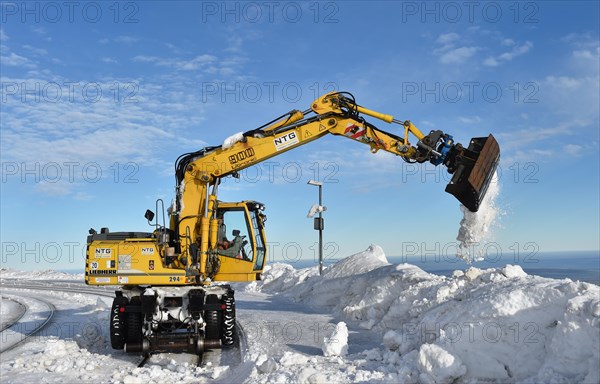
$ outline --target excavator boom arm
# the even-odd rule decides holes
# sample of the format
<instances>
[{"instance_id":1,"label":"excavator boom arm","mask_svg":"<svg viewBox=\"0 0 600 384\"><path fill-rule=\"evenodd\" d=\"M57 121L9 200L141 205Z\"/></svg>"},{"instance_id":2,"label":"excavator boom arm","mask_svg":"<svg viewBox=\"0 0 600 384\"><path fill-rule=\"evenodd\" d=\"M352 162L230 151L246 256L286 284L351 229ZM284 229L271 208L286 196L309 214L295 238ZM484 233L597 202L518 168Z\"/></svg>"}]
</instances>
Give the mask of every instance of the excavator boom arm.
<instances>
[{"instance_id":1,"label":"excavator boom arm","mask_svg":"<svg viewBox=\"0 0 600 384\"><path fill-rule=\"evenodd\" d=\"M235 175L241 170L330 134L341 136L367 144L373 153L382 150L395 154L408 162L430 162L435 165L444 164L450 173L456 173L445 190L452 194L470 210L477 211L497 166L499 157L499 147L493 137L473 139L468 149L453 140L452 136L436 129L425 135L409 121L400 121L391 116L359 106L350 94L341 92L325 94L311 104L311 109L303 112L294 110L259 128L241 133L227 139L222 146L209 147L181 158L177 165L178 194L172 216L171 226L179 238L184 250L200 239L200 258L205 257L216 244L216 237L211 234L211 220L215 220L216 193L220 178ZM380 129L367 121L362 115L368 115L388 123L402 125L403 137ZM200 274L205 273L206 260L202 259L199 264ZM410 143L410 135L417 139L415 146ZM186 265L191 265L189 256Z\"/></svg>"}]
</instances>

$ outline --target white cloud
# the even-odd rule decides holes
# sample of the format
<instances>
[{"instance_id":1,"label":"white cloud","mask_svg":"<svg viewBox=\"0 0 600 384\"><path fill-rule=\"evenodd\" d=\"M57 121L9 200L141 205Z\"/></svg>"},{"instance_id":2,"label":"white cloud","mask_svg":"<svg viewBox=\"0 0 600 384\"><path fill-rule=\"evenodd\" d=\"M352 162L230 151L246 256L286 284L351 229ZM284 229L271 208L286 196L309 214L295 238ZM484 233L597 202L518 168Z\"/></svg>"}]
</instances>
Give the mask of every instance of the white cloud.
<instances>
[{"instance_id":1,"label":"white cloud","mask_svg":"<svg viewBox=\"0 0 600 384\"><path fill-rule=\"evenodd\" d=\"M48 36L47 37L47 32L45 28L41 26L38 26L33 28L32 27L31 31L36 34L43 38L46 41L52 41L52 38Z\"/></svg>"},{"instance_id":2,"label":"white cloud","mask_svg":"<svg viewBox=\"0 0 600 384\"><path fill-rule=\"evenodd\" d=\"M475 54L479 49L478 47L466 46L456 47L455 42L461 38L457 33L447 33L439 35L436 42L442 46L433 50L433 53L440 56L440 62L446 64L450 64L463 63Z\"/></svg>"},{"instance_id":3,"label":"white cloud","mask_svg":"<svg viewBox=\"0 0 600 384\"><path fill-rule=\"evenodd\" d=\"M32 167L37 164L76 162L74 183L64 176L66 183L44 183L35 187L37 192L48 195L59 196L65 195L77 199L89 199L92 186L82 178L82 166L91 163L99 164L103 171L103 179L114 176L109 169L116 161L120 164L135 163L141 167L152 166L158 169L172 169L172 162L162 158L167 148L178 147L187 149L200 148L206 145L197 131L193 133L191 127L201 126L203 111L199 95L187 95L175 84L153 84L146 81L136 96L139 102L125 103L115 100L111 90L114 85L114 78L98 84L106 96L95 102L87 102L75 91L74 101L70 101L67 91L63 88L63 99L56 102L45 100L36 101L34 95L23 101L20 94L11 95L1 108L2 134L1 150L3 161L23 162ZM23 84L29 89L35 89L35 84L46 84L49 80L61 85L71 80L51 75L46 78L14 78L2 77L2 81ZM63 175L67 175L69 169L63 168Z\"/></svg>"},{"instance_id":4,"label":"white cloud","mask_svg":"<svg viewBox=\"0 0 600 384\"><path fill-rule=\"evenodd\" d=\"M3 29L0 29L0 41L3 42L8 41L9 39L8 34L7 36Z\"/></svg>"},{"instance_id":5,"label":"white cloud","mask_svg":"<svg viewBox=\"0 0 600 384\"><path fill-rule=\"evenodd\" d=\"M493 57L489 57L484 60L483 64L487 66L494 67L499 65L499 62Z\"/></svg>"},{"instance_id":6,"label":"white cloud","mask_svg":"<svg viewBox=\"0 0 600 384\"><path fill-rule=\"evenodd\" d=\"M436 42L440 44L447 44L452 42L458 40L460 36L458 34L454 33L448 33L446 34L442 34L437 38Z\"/></svg>"},{"instance_id":7,"label":"white cloud","mask_svg":"<svg viewBox=\"0 0 600 384\"><path fill-rule=\"evenodd\" d=\"M589 121L570 121L568 122L558 123L557 125L548 127L539 127L533 126L518 130L507 132L500 132L493 134L497 137L503 152L509 154L505 158L510 159L516 156L522 160L527 152L533 159L533 154L542 154L539 150L529 149L532 145L538 145L543 141L559 137L563 140L580 132L583 127L589 126ZM557 155L557 151L553 150L554 155ZM516 155L523 151L520 156Z\"/></svg>"},{"instance_id":8,"label":"white cloud","mask_svg":"<svg viewBox=\"0 0 600 384\"><path fill-rule=\"evenodd\" d=\"M483 65L490 66L494 67L499 65L505 62L511 61L515 58L519 56L523 55L531 50L533 46L533 43L527 40L523 45L514 46L512 50L508 52L505 52L496 57L489 57L484 60Z\"/></svg>"},{"instance_id":9,"label":"white cloud","mask_svg":"<svg viewBox=\"0 0 600 384\"><path fill-rule=\"evenodd\" d=\"M164 58L153 56L138 55L133 58L133 61L153 63L159 66L163 66L181 70L196 70L217 62L217 57L209 54L203 54L187 60L186 59L172 58Z\"/></svg>"},{"instance_id":10,"label":"white cloud","mask_svg":"<svg viewBox=\"0 0 600 384\"><path fill-rule=\"evenodd\" d=\"M94 198L92 197L95 197L85 192L80 191L76 193L75 192L74 199L81 201L88 201Z\"/></svg>"},{"instance_id":11,"label":"white cloud","mask_svg":"<svg viewBox=\"0 0 600 384\"><path fill-rule=\"evenodd\" d=\"M573 144L566 144L563 149L566 153L571 156L581 156L582 154L583 147L581 145Z\"/></svg>"},{"instance_id":12,"label":"white cloud","mask_svg":"<svg viewBox=\"0 0 600 384\"><path fill-rule=\"evenodd\" d=\"M574 89L578 87L582 84L582 80L566 76L546 76L544 83L552 87Z\"/></svg>"},{"instance_id":13,"label":"white cloud","mask_svg":"<svg viewBox=\"0 0 600 384\"><path fill-rule=\"evenodd\" d=\"M46 29L45 28L41 26L37 26L37 27L32 28L32 32L33 32L40 35L46 35L47 33Z\"/></svg>"},{"instance_id":14,"label":"white cloud","mask_svg":"<svg viewBox=\"0 0 600 384\"><path fill-rule=\"evenodd\" d=\"M562 41L579 49L593 49L598 47L599 41L598 37L597 32L593 33L588 32L586 33L571 33L561 38L561 42Z\"/></svg>"},{"instance_id":15,"label":"white cloud","mask_svg":"<svg viewBox=\"0 0 600 384\"><path fill-rule=\"evenodd\" d=\"M595 51L591 50L577 50L573 51L573 57L579 59L581 59L598 60L600 56L600 47L597 47Z\"/></svg>"},{"instance_id":16,"label":"white cloud","mask_svg":"<svg viewBox=\"0 0 600 384\"><path fill-rule=\"evenodd\" d=\"M476 47L461 47L448 51L441 55L440 60L442 63L447 64L463 63L471 57L477 52L478 48Z\"/></svg>"},{"instance_id":17,"label":"white cloud","mask_svg":"<svg viewBox=\"0 0 600 384\"><path fill-rule=\"evenodd\" d=\"M130 45L139 41L139 39L132 36L122 35L117 37L112 39L112 40L108 38L103 38L99 40L98 39L98 43L103 44L107 44L111 42Z\"/></svg>"},{"instance_id":18,"label":"white cloud","mask_svg":"<svg viewBox=\"0 0 600 384\"><path fill-rule=\"evenodd\" d=\"M31 52L36 55L41 56L47 55L47 50L42 48L38 48L28 45L23 45L22 48L26 50Z\"/></svg>"},{"instance_id":19,"label":"white cloud","mask_svg":"<svg viewBox=\"0 0 600 384\"><path fill-rule=\"evenodd\" d=\"M228 45L225 49L225 51L230 52L238 53L242 51L241 50L243 43L243 39L238 35L232 35L227 38Z\"/></svg>"},{"instance_id":20,"label":"white cloud","mask_svg":"<svg viewBox=\"0 0 600 384\"><path fill-rule=\"evenodd\" d=\"M513 46L515 43L515 41L511 39L507 38L506 38L501 41L501 45L506 46Z\"/></svg>"},{"instance_id":21,"label":"white cloud","mask_svg":"<svg viewBox=\"0 0 600 384\"><path fill-rule=\"evenodd\" d=\"M500 59L503 60L509 61L518 56L520 56L528 52L533 46L533 42L532 44L529 40L523 44L523 45L515 47L511 52L506 52L499 56Z\"/></svg>"},{"instance_id":22,"label":"white cloud","mask_svg":"<svg viewBox=\"0 0 600 384\"><path fill-rule=\"evenodd\" d=\"M481 118L478 116L474 116L470 117L459 117L459 121L466 124L477 124L481 122Z\"/></svg>"},{"instance_id":23,"label":"white cloud","mask_svg":"<svg viewBox=\"0 0 600 384\"><path fill-rule=\"evenodd\" d=\"M56 182L50 182L43 180L35 184L35 190L44 194L54 196L65 196L71 194L76 184L63 180L59 180Z\"/></svg>"},{"instance_id":24,"label":"white cloud","mask_svg":"<svg viewBox=\"0 0 600 384\"><path fill-rule=\"evenodd\" d=\"M103 62L113 64L118 64L118 61L112 58L108 57L104 57L100 60Z\"/></svg>"},{"instance_id":25,"label":"white cloud","mask_svg":"<svg viewBox=\"0 0 600 384\"><path fill-rule=\"evenodd\" d=\"M10 52L10 54L6 56L4 55L0 56L0 62L2 65L11 66L19 66L31 68L35 67L35 66L30 60L25 57L18 55L13 52Z\"/></svg>"},{"instance_id":26,"label":"white cloud","mask_svg":"<svg viewBox=\"0 0 600 384\"><path fill-rule=\"evenodd\" d=\"M139 39L135 37L123 35L116 37L113 41L117 43L132 44L138 41Z\"/></svg>"},{"instance_id":27,"label":"white cloud","mask_svg":"<svg viewBox=\"0 0 600 384\"><path fill-rule=\"evenodd\" d=\"M547 76L544 80L540 82L540 90L543 90L543 98L544 102L550 104L554 113L568 116L574 120L587 120L596 122L596 133L598 128L598 105L600 105L600 78L597 72L591 76ZM596 61L596 72L598 63Z\"/></svg>"},{"instance_id":28,"label":"white cloud","mask_svg":"<svg viewBox=\"0 0 600 384\"><path fill-rule=\"evenodd\" d=\"M151 56L139 55L133 58L133 61L142 62L156 62L160 60L162 60L161 59L155 56Z\"/></svg>"}]
</instances>

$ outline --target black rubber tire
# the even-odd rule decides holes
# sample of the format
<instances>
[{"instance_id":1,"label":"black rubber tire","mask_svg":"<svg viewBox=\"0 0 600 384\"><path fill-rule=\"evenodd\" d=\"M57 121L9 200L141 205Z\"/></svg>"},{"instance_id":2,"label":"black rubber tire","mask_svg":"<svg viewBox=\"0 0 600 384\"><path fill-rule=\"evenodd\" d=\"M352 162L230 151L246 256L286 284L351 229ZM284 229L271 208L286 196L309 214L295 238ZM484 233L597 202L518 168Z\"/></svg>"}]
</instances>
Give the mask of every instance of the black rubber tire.
<instances>
[{"instance_id":1,"label":"black rubber tire","mask_svg":"<svg viewBox=\"0 0 600 384\"><path fill-rule=\"evenodd\" d=\"M111 310L110 327L109 325L110 333L110 337L111 345L113 349L123 349L126 340L127 334L127 329L126 325L127 321L126 317L126 313L121 312L121 308L123 308L127 305L129 301L126 297L116 297L113 301Z\"/></svg>"},{"instance_id":2,"label":"black rubber tire","mask_svg":"<svg viewBox=\"0 0 600 384\"><path fill-rule=\"evenodd\" d=\"M142 342L143 337L142 333L143 319L141 312L132 312L127 314L127 332L126 343L133 343L137 344ZM141 307L141 300L139 296L131 297L130 305L135 306Z\"/></svg>"},{"instance_id":3,"label":"black rubber tire","mask_svg":"<svg viewBox=\"0 0 600 384\"><path fill-rule=\"evenodd\" d=\"M226 347L230 347L235 344L236 334L236 323L235 304L234 291L230 290L227 294L222 296L222 301L225 306L225 310L223 311L222 322L222 331L221 338L222 346Z\"/></svg>"},{"instance_id":4,"label":"black rubber tire","mask_svg":"<svg viewBox=\"0 0 600 384\"><path fill-rule=\"evenodd\" d=\"M204 310L205 330L205 339L220 339L221 329L221 315L220 311L214 310ZM219 304L220 302L216 294L210 294L206 296L205 304Z\"/></svg>"}]
</instances>

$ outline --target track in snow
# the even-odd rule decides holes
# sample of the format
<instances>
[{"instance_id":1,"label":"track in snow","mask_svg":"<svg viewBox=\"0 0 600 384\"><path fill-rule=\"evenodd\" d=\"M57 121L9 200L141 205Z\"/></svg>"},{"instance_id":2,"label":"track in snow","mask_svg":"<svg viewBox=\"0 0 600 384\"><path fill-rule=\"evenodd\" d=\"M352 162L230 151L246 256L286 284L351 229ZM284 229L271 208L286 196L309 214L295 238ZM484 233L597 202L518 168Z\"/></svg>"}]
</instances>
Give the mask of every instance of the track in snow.
<instances>
[{"instance_id":1,"label":"track in snow","mask_svg":"<svg viewBox=\"0 0 600 384\"><path fill-rule=\"evenodd\" d=\"M53 282L31 282L23 283L15 279L3 279L0 288L22 289L33 290L76 293L114 298L114 291L115 287L108 289L87 287L77 283ZM212 350L202 355L199 366L205 366L209 365L216 366L230 366L232 373L237 372L237 366L242 364L246 353L248 349L248 344L245 333L239 322L236 320L238 331L238 338L235 348L216 350ZM197 356L185 353L160 353L151 356L146 360L143 356L137 366L144 366L154 360L161 360L167 357L183 362L189 362L191 366L196 366ZM225 374L224 377L228 377L231 375Z\"/></svg>"},{"instance_id":2,"label":"track in snow","mask_svg":"<svg viewBox=\"0 0 600 384\"><path fill-rule=\"evenodd\" d=\"M33 297L20 295L19 297L27 300L17 300L12 298L8 298L16 302L25 307L23 314L17 320L0 332L0 354L11 350L18 346L29 338L42 330L51 320L56 310L53 304Z\"/></svg>"},{"instance_id":3,"label":"track in snow","mask_svg":"<svg viewBox=\"0 0 600 384\"><path fill-rule=\"evenodd\" d=\"M10 327L17 322L22 318L26 311L26 307L20 302L19 301L9 297L4 297L3 295L0 299L1 300L7 300L12 302L19 306L19 311L17 315L8 321L6 321L1 324L0 331L1 332Z\"/></svg>"}]
</instances>

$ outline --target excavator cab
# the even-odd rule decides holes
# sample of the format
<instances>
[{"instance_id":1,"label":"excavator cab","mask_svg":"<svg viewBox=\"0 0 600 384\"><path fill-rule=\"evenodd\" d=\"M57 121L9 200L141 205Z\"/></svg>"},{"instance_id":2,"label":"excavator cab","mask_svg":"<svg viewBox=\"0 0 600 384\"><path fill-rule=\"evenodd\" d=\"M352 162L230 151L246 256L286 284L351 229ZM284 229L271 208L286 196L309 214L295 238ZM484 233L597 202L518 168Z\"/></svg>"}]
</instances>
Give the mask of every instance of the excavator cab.
<instances>
[{"instance_id":1,"label":"excavator cab","mask_svg":"<svg viewBox=\"0 0 600 384\"><path fill-rule=\"evenodd\" d=\"M220 267L214 279L220 281L251 281L259 279L266 259L266 241L264 229L266 218L264 214L264 205L255 201L247 201L236 203L229 203L218 201L216 216L219 224L218 228L217 253L220 263Z\"/></svg>"},{"instance_id":2,"label":"excavator cab","mask_svg":"<svg viewBox=\"0 0 600 384\"><path fill-rule=\"evenodd\" d=\"M492 134L487 137L472 138L467 149L458 145L449 154L446 163L449 172L453 173L453 177L444 190L453 195L467 208L473 212L478 211L480 205L486 193L499 162L500 152L499 145Z\"/></svg>"}]
</instances>

